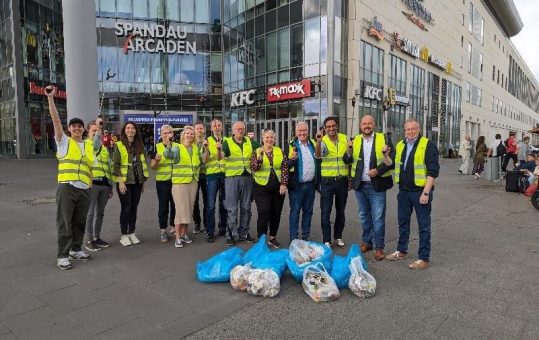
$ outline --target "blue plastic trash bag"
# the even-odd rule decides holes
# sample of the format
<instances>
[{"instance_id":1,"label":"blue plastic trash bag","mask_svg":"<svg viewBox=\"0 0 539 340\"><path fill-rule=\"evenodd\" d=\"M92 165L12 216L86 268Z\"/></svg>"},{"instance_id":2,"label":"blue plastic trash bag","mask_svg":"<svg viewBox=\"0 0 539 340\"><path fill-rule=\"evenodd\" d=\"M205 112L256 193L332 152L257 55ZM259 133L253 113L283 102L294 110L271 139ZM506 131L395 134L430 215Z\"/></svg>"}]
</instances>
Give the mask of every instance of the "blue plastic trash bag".
<instances>
[{"instance_id":1,"label":"blue plastic trash bag","mask_svg":"<svg viewBox=\"0 0 539 340\"><path fill-rule=\"evenodd\" d=\"M230 280L230 273L233 268L241 263L242 261L243 250L237 247L233 247L217 254L203 262L199 261L196 263L197 279L202 282L226 282Z\"/></svg>"},{"instance_id":2,"label":"blue plastic trash bag","mask_svg":"<svg viewBox=\"0 0 539 340\"><path fill-rule=\"evenodd\" d=\"M333 260L331 272L331 276L335 281L337 285L340 289L348 287L348 282L351 274L349 265L350 265L352 258L360 256L364 268L367 268L367 264L357 244L352 244L347 255L343 256L334 255Z\"/></svg>"},{"instance_id":3,"label":"blue plastic trash bag","mask_svg":"<svg viewBox=\"0 0 539 340\"><path fill-rule=\"evenodd\" d=\"M250 263L252 268L257 269L271 269L281 278L286 270L286 259L288 256L288 250L283 249L272 251L269 249L266 243L266 237L264 234L256 244L247 251L243 257L243 264L247 264Z\"/></svg>"},{"instance_id":4,"label":"blue plastic trash bag","mask_svg":"<svg viewBox=\"0 0 539 340\"><path fill-rule=\"evenodd\" d=\"M299 282L301 282L303 278L303 270L309 265L318 263L322 263L327 270L331 269L331 262L332 250L324 244L315 242L299 240L293 240L289 248L289 255L286 259L286 262L293 277Z\"/></svg>"}]
</instances>

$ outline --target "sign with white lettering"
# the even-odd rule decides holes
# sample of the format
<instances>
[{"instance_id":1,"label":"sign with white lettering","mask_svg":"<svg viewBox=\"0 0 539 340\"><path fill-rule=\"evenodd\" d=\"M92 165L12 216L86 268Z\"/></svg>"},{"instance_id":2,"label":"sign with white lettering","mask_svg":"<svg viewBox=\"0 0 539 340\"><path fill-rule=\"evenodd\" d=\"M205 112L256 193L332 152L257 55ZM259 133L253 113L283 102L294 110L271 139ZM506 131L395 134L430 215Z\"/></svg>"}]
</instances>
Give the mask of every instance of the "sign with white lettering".
<instances>
[{"instance_id":1,"label":"sign with white lettering","mask_svg":"<svg viewBox=\"0 0 539 340\"><path fill-rule=\"evenodd\" d=\"M29 85L29 90L30 94L34 94L42 96L46 96L45 89L46 88L38 85L34 82L30 82ZM64 101L67 97L67 96L66 92L62 90L59 90L57 86L52 86L54 87L56 91L54 97L60 99L64 99Z\"/></svg>"},{"instance_id":2,"label":"sign with white lettering","mask_svg":"<svg viewBox=\"0 0 539 340\"><path fill-rule=\"evenodd\" d=\"M131 23L124 23L116 22L115 27L115 36L127 36L123 46L123 51L126 55L130 51L137 52L179 54L197 54L196 41L186 41L187 32L184 26L176 25L177 26L167 25L167 26L159 24L151 25L147 24L139 25L134 25Z\"/></svg>"},{"instance_id":3,"label":"sign with white lettering","mask_svg":"<svg viewBox=\"0 0 539 340\"><path fill-rule=\"evenodd\" d=\"M407 95L401 96L400 95L396 95L396 105L406 106L409 105L409 97Z\"/></svg>"},{"instance_id":4,"label":"sign with white lettering","mask_svg":"<svg viewBox=\"0 0 539 340\"><path fill-rule=\"evenodd\" d=\"M231 95L231 108L242 106L246 104L251 105L255 103L255 97L256 89L252 89L250 90L233 93Z\"/></svg>"},{"instance_id":5,"label":"sign with white lettering","mask_svg":"<svg viewBox=\"0 0 539 340\"><path fill-rule=\"evenodd\" d=\"M381 88L377 88L369 85L365 85L364 87L363 96L365 98L380 101L382 101L383 97L383 89Z\"/></svg>"},{"instance_id":6,"label":"sign with white lettering","mask_svg":"<svg viewBox=\"0 0 539 340\"><path fill-rule=\"evenodd\" d=\"M412 41L405 38L400 38L399 34L396 32L394 32L395 45L398 49L407 54L414 57L415 58L419 58L420 56L420 51L418 45L417 45L413 42Z\"/></svg>"},{"instance_id":7,"label":"sign with white lettering","mask_svg":"<svg viewBox=\"0 0 539 340\"><path fill-rule=\"evenodd\" d=\"M269 86L267 89L267 98L268 102L272 102L290 99L302 98L311 96L311 80L301 80L303 81L285 83Z\"/></svg>"},{"instance_id":8,"label":"sign with white lettering","mask_svg":"<svg viewBox=\"0 0 539 340\"><path fill-rule=\"evenodd\" d=\"M408 8L412 11L420 18L427 22L432 24L434 20L432 18L431 12L426 9L420 2L422 0L402 0Z\"/></svg>"}]
</instances>

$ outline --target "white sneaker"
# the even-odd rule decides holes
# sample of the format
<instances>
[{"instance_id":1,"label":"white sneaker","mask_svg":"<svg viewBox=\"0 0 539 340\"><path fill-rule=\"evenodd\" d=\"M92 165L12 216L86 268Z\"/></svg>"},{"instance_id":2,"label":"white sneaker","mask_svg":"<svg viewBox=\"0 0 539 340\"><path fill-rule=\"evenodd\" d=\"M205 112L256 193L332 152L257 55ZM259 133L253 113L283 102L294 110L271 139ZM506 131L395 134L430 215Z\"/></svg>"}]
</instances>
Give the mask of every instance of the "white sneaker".
<instances>
[{"instance_id":1,"label":"white sneaker","mask_svg":"<svg viewBox=\"0 0 539 340\"><path fill-rule=\"evenodd\" d=\"M71 263L68 258L64 257L57 259L57 265L60 269L65 270L71 269L72 267Z\"/></svg>"},{"instance_id":2,"label":"white sneaker","mask_svg":"<svg viewBox=\"0 0 539 340\"><path fill-rule=\"evenodd\" d=\"M131 246L132 244L132 242L129 236L127 235L122 235L120 239L120 244L124 246Z\"/></svg>"},{"instance_id":3,"label":"white sneaker","mask_svg":"<svg viewBox=\"0 0 539 340\"><path fill-rule=\"evenodd\" d=\"M344 248L345 246L345 245L342 239L336 239L336 243L339 247Z\"/></svg>"},{"instance_id":4,"label":"white sneaker","mask_svg":"<svg viewBox=\"0 0 539 340\"><path fill-rule=\"evenodd\" d=\"M330 248L332 247L331 243L330 242L326 242L323 244Z\"/></svg>"},{"instance_id":5,"label":"white sneaker","mask_svg":"<svg viewBox=\"0 0 539 340\"><path fill-rule=\"evenodd\" d=\"M183 243L181 239L176 239L175 242L175 244L174 244L176 248L183 248Z\"/></svg>"},{"instance_id":6,"label":"white sneaker","mask_svg":"<svg viewBox=\"0 0 539 340\"><path fill-rule=\"evenodd\" d=\"M137 237L135 233L131 233L133 234L129 234L128 236L132 244L135 245L141 243L141 242Z\"/></svg>"},{"instance_id":7,"label":"white sneaker","mask_svg":"<svg viewBox=\"0 0 539 340\"><path fill-rule=\"evenodd\" d=\"M181 239L183 243L189 244L193 242L192 239L191 240L187 234L186 234L182 236Z\"/></svg>"}]
</instances>

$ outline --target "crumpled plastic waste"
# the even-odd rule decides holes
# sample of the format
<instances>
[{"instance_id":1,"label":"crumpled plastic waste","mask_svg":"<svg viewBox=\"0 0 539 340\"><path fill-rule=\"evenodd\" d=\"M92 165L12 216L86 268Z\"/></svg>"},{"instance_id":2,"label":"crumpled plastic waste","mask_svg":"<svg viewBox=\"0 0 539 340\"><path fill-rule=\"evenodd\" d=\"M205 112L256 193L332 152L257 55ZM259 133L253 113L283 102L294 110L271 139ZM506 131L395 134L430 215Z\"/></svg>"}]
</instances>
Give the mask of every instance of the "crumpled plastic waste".
<instances>
[{"instance_id":1,"label":"crumpled plastic waste","mask_svg":"<svg viewBox=\"0 0 539 340\"><path fill-rule=\"evenodd\" d=\"M230 280L231 286L235 289L243 292L247 291L247 277L250 272L252 269L250 265L249 264L247 265L238 265L231 270L230 275Z\"/></svg>"},{"instance_id":2,"label":"crumpled plastic waste","mask_svg":"<svg viewBox=\"0 0 539 340\"><path fill-rule=\"evenodd\" d=\"M329 270L331 267L331 260L332 250L328 247L320 243L300 240L293 240L290 245L289 250L289 255L286 259L287 265L292 275L298 282L302 280L305 267L308 265L320 262Z\"/></svg>"},{"instance_id":3,"label":"crumpled plastic waste","mask_svg":"<svg viewBox=\"0 0 539 340\"><path fill-rule=\"evenodd\" d=\"M357 256L352 259L350 265L350 270L351 274L348 285L353 294L361 298L366 298L371 297L375 295L376 287L376 281L374 277L364 269L361 256Z\"/></svg>"},{"instance_id":4,"label":"crumpled plastic waste","mask_svg":"<svg viewBox=\"0 0 539 340\"><path fill-rule=\"evenodd\" d=\"M321 263L315 263L317 264L307 266L304 271L302 285L305 292L316 302L325 302L335 300L340 297L340 292L335 282Z\"/></svg>"},{"instance_id":5,"label":"crumpled plastic waste","mask_svg":"<svg viewBox=\"0 0 539 340\"><path fill-rule=\"evenodd\" d=\"M239 265L233 268L230 274L230 282L233 288L237 290L246 292L252 295L266 297L274 297L278 295L280 290L280 279L277 273L271 269L253 269L250 263L245 265Z\"/></svg>"},{"instance_id":6,"label":"crumpled plastic waste","mask_svg":"<svg viewBox=\"0 0 539 340\"><path fill-rule=\"evenodd\" d=\"M198 261L196 265L196 275L198 280L202 282L226 282L230 280L230 273L233 268L241 263L243 255L243 250L236 247L232 247L213 256L205 261Z\"/></svg>"}]
</instances>

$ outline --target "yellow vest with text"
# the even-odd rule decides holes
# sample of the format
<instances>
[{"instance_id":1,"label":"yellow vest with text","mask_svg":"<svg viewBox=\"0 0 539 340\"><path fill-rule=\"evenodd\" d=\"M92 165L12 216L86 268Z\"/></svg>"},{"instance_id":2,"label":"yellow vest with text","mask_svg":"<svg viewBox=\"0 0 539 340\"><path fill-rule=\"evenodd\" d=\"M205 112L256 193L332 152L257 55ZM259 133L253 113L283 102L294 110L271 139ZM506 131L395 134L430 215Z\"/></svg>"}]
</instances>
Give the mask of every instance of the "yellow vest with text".
<instances>
[{"instance_id":1,"label":"yellow vest with text","mask_svg":"<svg viewBox=\"0 0 539 340\"><path fill-rule=\"evenodd\" d=\"M79 181L91 187L92 179L92 166L94 157L93 152L93 145L84 142L84 156L82 153L78 143L72 138L68 136L68 149L67 153L63 158L57 157L59 159L58 168L58 182L63 183L75 181Z\"/></svg>"},{"instance_id":2,"label":"yellow vest with text","mask_svg":"<svg viewBox=\"0 0 539 340\"><path fill-rule=\"evenodd\" d=\"M107 148L103 146L94 154L94 158L92 166L92 175L93 179L98 178L106 178L110 180L112 179L111 174L110 160L109 156L109 152ZM89 148L93 149L93 139L86 139L85 143L87 143Z\"/></svg>"},{"instance_id":3,"label":"yellow vest with text","mask_svg":"<svg viewBox=\"0 0 539 340\"><path fill-rule=\"evenodd\" d=\"M322 158L321 169L321 177L330 177L349 176L349 167L343 162L343 157L347 150L347 139L346 135L339 133L337 145L326 135L322 139L326 146L329 154Z\"/></svg>"},{"instance_id":4,"label":"yellow vest with text","mask_svg":"<svg viewBox=\"0 0 539 340\"><path fill-rule=\"evenodd\" d=\"M425 161L426 150L428 142L428 138L424 137L421 137L417 145L413 158L414 182L416 186L422 187L426 185L427 175L427 170L426 166ZM395 174L394 179L395 183L399 183L401 170L402 160L403 151L405 146L405 142L401 139L396 146L395 169ZM409 155L408 164L411 160L412 154Z\"/></svg>"},{"instance_id":5,"label":"yellow vest with text","mask_svg":"<svg viewBox=\"0 0 539 340\"><path fill-rule=\"evenodd\" d=\"M279 182L281 182L281 166L284 158L282 150L278 147L273 147L273 166L271 166L268 158L264 152L263 156L261 168L253 173L253 176L256 183L262 186L268 184L270 175L272 169L274 170ZM258 154L258 151L262 148L256 150Z\"/></svg>"},{"instance_id":6,"label":"yellow vest with text","mask_svg":"<svg viewBox=\"0 0 539 340\"><path fill-rule=\"evenodd\" d=\"M245 169L249 173L251 173L250 164L250 158L253 152L250 137L244 137L243 147L241 148L235 142L233 136L225 139L229 147L230 152L230 156L226 158L225 177L241 176Z\"/></svg>"},{"instance_id":7,"label":"yellow vest with text","mask_svg":"<svg viewBox=\"0 0 539 340\"><path fill-rule=\"evenodd\" d=\"M165 145L161 142L156 145L156 153L161 156L161 159L157 167L156 172L156 181L167 181L171 180L172 176L172 171L173 161L165 158L164 159L163 154L165 150Z\"/></svg>"},{"instance_id":8,"label":"yellow vest with text","mask_svg":"<svg viewBox=\"0 0 539 340\"><path fill-rule=\"evenodd\" d=\"M364 161L360 157L360 153L362 149L363 145L363 136L364 135L360 134L354 138L353 145L353 157L354 161L352 165L352 171L351 176L355 177L356 170L358 161ZM375 144L374 146L375 150L376 162L376 166L382 165L383 161L383 153L382 151L385 144L385 137L383 133L376 133ZM381 175L381 177L388 177L392 175L392 171L390 170ZM364 157L370 157L370 155L364 155Z\"/></svg>"},{"instance_id":9,"label":"yellow vest with text","mask_svg":"<svg viewBox=\"0 0 539 340\"><path fill-rule=\"evenodd\" d=\"M188 149L182 144L178 144L179 152L179 159L178 163L174 163L172 167L172 184L187 184L192 182L193 180L198 181L199 177L200 165L200 156L199 149L194 143L192 146L192 153L190 156Z\"/></svg>"},{"instance_id":10,"label":"yellow vest with text","mask_svg":"<svg viewBox=\"0 0 539 340\"><path fill-rule=\"evenodd\" d=\"M217 174L224 173L226 164L225 159L218 160L217 155L218 151L215 138L212 136L208 138L208 149L209 153L208 160L205 166L207 175Z\"/></svg>"},{"instance_id":11,"label":"yellow vest with text","mask_svg":"<svg viewBox=\"0 0 539 340\"><path fill-rule=\"evenodd\" d=\"M124 183L127 179L127 174L129 167L133 166L129 159L129 155L127 149L120 140L115 143L121 156L121 162L120 167L121 175L120 177ZM143 175L147 178L149 177L149 173L144 154L143 153L139 155L143 170ZM118 182L119 178L113 175L112 178L114 182Z\"/></svg>"}]
</instances>

